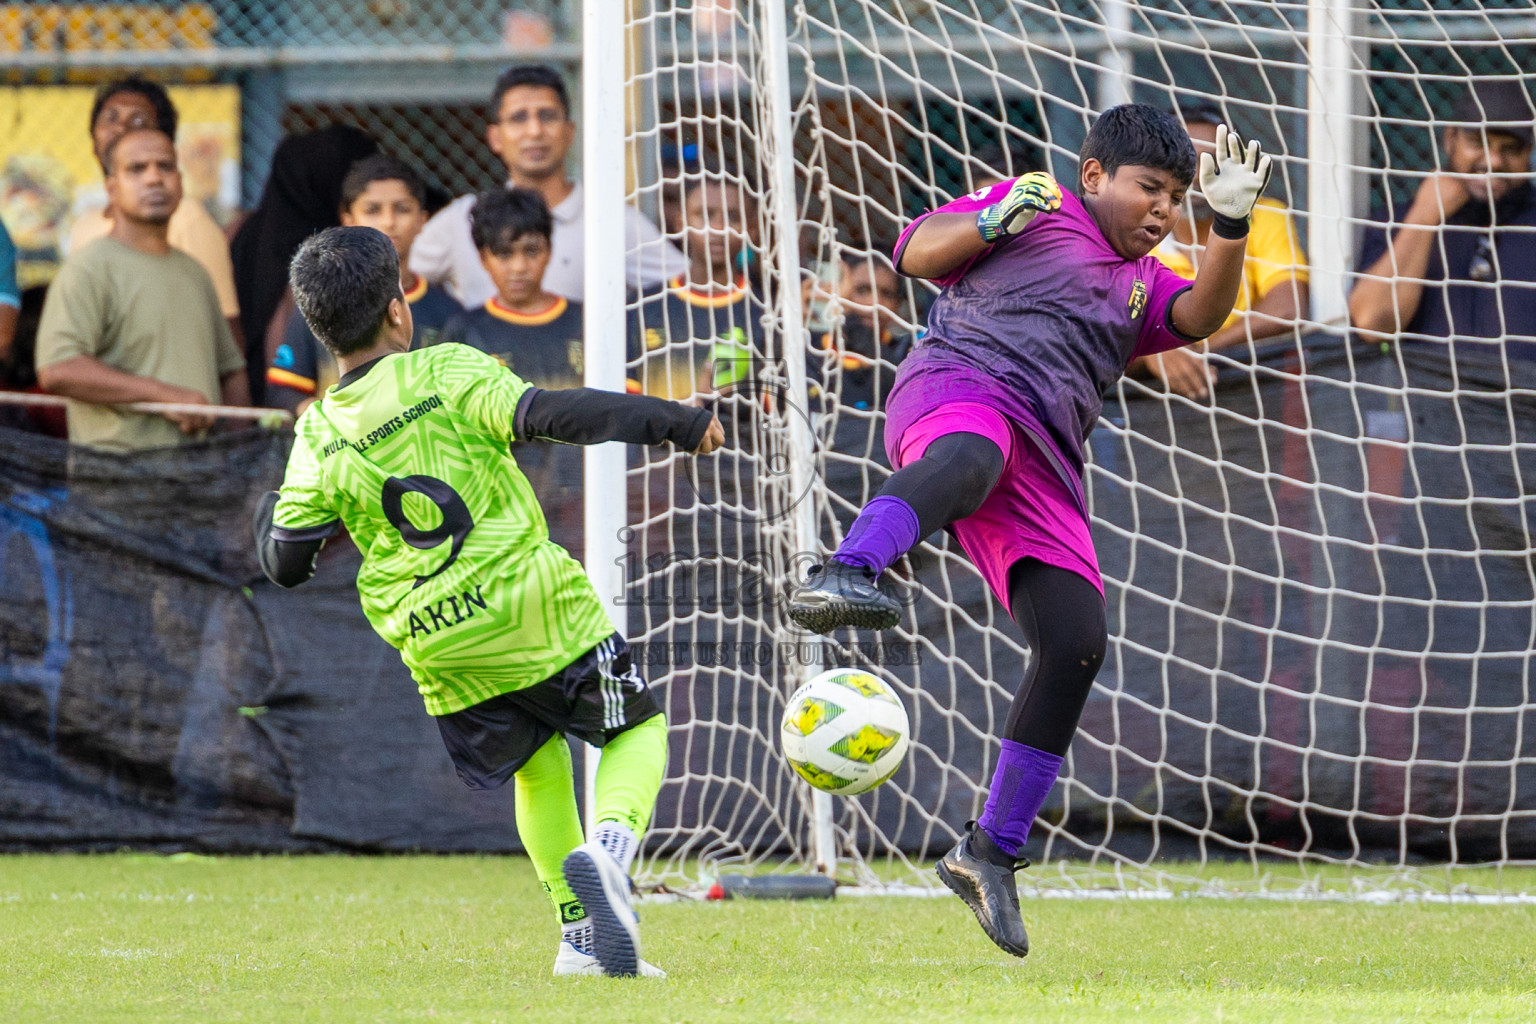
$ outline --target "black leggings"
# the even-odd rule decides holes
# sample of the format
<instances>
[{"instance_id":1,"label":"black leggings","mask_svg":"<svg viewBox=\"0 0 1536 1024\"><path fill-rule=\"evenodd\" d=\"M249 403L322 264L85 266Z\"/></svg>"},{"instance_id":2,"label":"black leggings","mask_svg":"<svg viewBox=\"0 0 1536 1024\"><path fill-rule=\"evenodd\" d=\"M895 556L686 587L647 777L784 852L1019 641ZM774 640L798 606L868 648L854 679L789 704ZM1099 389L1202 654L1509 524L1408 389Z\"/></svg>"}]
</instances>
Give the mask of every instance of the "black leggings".
<instances>
[{"instance_id":1,"label":"black leggings","mask_svg":"<svg viewBox=\"0 0 1536 1024\"><path fill-rule=\"evenodd\" d=\"M1013 618L1023 633L1031 651L1024 678L1011 703L1002 736L1055 755L1065 755L1106 650L1107 630L1103 597L1092 583L1077 573L1026 558L1013 565L1009 575L1009 595ZM996 484L1004 467L1004 457L997 445L979 434L957 433L934 440L922 457L892 474L880 494L903 498L917 513L921 538L976 512Z\"/></svg>"},{"instance_id":2,"label":"black leggings","mask_svg":"<svg viewBox=\"0 0 1536 1024\"><path fill-rule=\"evenodd\" d=\"M1092 684L1103 661L1107 644L1105 603L1097 588L1080 574L1029 558L1013 564L1009 578L1012 616L1024 634L1031 651L1023 682L1012 699L1003 734L1006 738L1063 757L1072 741Z\"/></svg>"}]
</instances>

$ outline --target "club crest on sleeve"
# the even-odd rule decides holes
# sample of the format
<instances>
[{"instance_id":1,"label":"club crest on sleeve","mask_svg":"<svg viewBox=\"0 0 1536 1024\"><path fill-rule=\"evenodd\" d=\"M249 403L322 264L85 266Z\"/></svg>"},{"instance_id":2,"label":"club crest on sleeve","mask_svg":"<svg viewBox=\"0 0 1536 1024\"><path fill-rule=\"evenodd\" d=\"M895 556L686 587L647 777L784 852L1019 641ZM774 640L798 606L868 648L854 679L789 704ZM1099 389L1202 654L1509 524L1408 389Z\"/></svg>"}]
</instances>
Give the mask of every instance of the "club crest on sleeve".
<instances>
[{"instance_id":1,"label":"club crest on sleeve","mask_svg":"<svg viewBox=\"0 0 1536 1024\"><path fill-rule=\"evenodd\" d=\"M1134 282L1129 298L1128 305L1130 312L1130 318L1134 320L1138 319L1144 311L1147 300L1147 291L1143 281L1138 277Z\"/></svg>"}]
</instances>

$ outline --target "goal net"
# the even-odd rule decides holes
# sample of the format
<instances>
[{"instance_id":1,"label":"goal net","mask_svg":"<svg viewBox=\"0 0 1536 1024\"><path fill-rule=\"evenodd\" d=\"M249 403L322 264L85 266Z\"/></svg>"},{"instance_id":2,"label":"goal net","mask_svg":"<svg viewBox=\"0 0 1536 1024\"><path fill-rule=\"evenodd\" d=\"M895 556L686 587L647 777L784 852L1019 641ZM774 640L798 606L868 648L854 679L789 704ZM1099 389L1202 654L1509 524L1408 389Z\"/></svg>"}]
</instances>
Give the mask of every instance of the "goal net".
<instances>
[{"instance_id":1,"label":"goal net","mask_svg":"<svg viewBox=\"0 0 1536 1024\"><path fill-rule=\"evenodd\" d=\"M1269 197L1294 253L1250 271L1254 302L1278 287L1300 313L1240 317L1233 343L1206 357L1216 376L1209 398L1182 397L1141 373L1113 388L1090 441L1087 488L1108 603L1111 642L1062 778L1025 851L1038 866L1022 885L1159 889L1195 877L1209 891L1393 890L1514 892L1502 873L1458 871L1536 861L1536 702L1530 677L1536 602L1530 493L1536 465L1536 369L1529 283L1501 282L1500 258L1536 241L1517 226L1489 236L1480 267L1444 266L1485 290L1496 320L1452 341L1413 333L1412 323L1368 336L1344 326L1363 236L1401 222L1426 176L1448 168L1441 136L1472 79L1534 84L1536 8L1527 0L1482 4L1379 3L808 0L778 10L761 0L695 0L674 5L636 5L625 31L628 167L586 169L587 189L619 185L687 260L678 282L630 298L628 376L645 391L717 401L732 447L714 460L652 455L631 463L622 614L671 719L672 762L644 868L649 881L694 881L724 872L832 869L841 880L885 887L932 884L927 866L981 810L1009 700L1029 656L1020 635L952 540L931 536L903 569L909 606L896 631L821 640L797 631L782 614L786 586L835 543L887 475L880 408L900 357L921 331L932 287L888 274L891 245L912 216L1002 177L1044 168L1073 188L1085 129L1104 107L1132 99L1172 109L1205 103L1276 157ZM809 674L833 663L866 667L897 687L911 715L914 743L905 767L874 793L849 800L812 794L778 755L777 726L786 696ZM1448 236L1436 243L1440 260L1463 250ZM637 266L655 242L625 254Z\"/></svg>"}]
</instances>

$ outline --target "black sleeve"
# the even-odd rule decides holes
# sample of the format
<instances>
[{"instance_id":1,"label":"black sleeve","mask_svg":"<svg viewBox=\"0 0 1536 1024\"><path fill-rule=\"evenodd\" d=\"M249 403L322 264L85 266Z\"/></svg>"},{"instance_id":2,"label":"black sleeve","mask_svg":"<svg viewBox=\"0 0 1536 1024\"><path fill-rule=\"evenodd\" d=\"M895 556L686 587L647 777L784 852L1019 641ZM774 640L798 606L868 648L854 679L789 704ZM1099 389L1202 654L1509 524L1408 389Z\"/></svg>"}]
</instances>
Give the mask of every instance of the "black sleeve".
<instances>
[{"instance_id":1,"label":"black sleeve","mask_svg":"<svg viewBox=\"0 0 1536 1024\"><path fill-rule=\"evenodd\" d=\"M1175 292L1170 298L1165 308L1164 318L1167 330L1176 337L1190 345L1205 340L1200 336L1190 335L1179 329L1174 320L1173 312L1175 303L1179 297L1193 288L1192 284Z\"/></svg>"},{"instance_id":2,"label":"black sleeve","mask_svg":"<svg viewBox=\"0 0 1536 1024\"><path fill-rule=\"evenodd\" d=\"M300 531L274 527L271 519L279 498L278 491L270 491L261 496L252 520L259 564L269 580L285 588L293 588L313 577L317 557L327 538L336 532L337 523L330 523Z\"/></svg>"},{"instance_id":3,"label":"black sleeve","mask_svg":"<svg viewBox=\"0 0 1536 1024\"><path fill-rule=\"evenodd\" d=\"M714 414L708 409L686 407L678 403L642 395L622 394L587 388L544 390L531 388L521 397L514 418L514 436L519 440L550 440L573 444L593 444L612 441L654 446L669 441L684 451L691 451L700 445Z\"/></svg>"}]
</instances>

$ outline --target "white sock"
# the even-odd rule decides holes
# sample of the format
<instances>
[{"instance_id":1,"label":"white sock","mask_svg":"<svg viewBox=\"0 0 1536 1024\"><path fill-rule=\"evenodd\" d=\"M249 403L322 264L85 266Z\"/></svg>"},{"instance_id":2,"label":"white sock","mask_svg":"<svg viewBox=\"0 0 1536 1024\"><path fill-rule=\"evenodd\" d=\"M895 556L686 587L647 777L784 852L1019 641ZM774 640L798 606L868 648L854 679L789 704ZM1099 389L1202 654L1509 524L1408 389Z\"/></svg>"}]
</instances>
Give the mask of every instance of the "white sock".
<instances>
[{"instance_id":1,"label":"white sock","mask_svg":"<svg viewBox=\"0 0 1536 1024\"><path fill-rule=\"evenodd\" d=\"M627 875L630 871L638 848L638 839L634 832L625 825L617 821L604 821L597 824L591 838L615 859Z\"/></svg>"},{"instance_id":2,"label":"white sock","mask_svg":"<svg viewBox=\"0 0 1536 1024\"><path fill-rule=\"evenodd\" d=\"M584 919L578 922L562 924L561 929L561 937L563 942L568 942L578 951L587 955L592 955L592 927L589 919Z\"/></svg>"}]
</instances>

